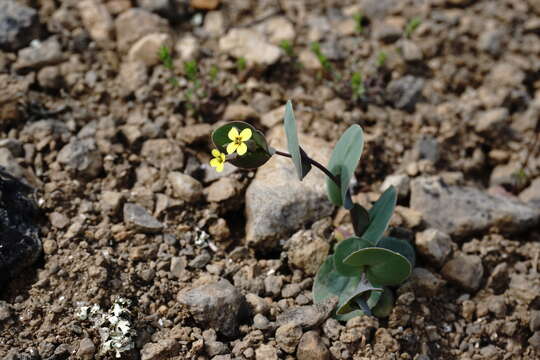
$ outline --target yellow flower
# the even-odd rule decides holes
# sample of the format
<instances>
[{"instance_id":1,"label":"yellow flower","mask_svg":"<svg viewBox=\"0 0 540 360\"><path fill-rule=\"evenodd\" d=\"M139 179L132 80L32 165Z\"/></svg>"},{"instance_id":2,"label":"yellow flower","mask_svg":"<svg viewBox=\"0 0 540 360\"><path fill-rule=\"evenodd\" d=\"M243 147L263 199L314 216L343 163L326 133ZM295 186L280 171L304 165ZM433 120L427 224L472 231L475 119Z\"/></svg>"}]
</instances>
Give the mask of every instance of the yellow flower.
<instances>
[{"instance_id":1,"label":"yellow flower","mask_svg":"<svg viewBox=\"0 0 540 360\"><path fill-rule=\"evenodd\" d=\"M210 160L210 166L215 167L217 172L222 172L224 168L224 164L226 160L226 155L218 150L213 148L212 152L212 156L213 154L214 158Z\"/></svg>"},{"instance_id":2,"label":"yellow flower","mask_svg":"<svg viewBox=\"0 0 540 360\"><path fill-rule=\"evenodd\" d=\"M247 151L247 145L244 143L252 137L252 133L251 129L247 128L243 129L239 134L237 127L233 127L229 130L228 135L229 139L233 141L228 144L226 150L228 154L232 154L236 151L239 156L244 155Z\"/></svg>"}]
</instances>

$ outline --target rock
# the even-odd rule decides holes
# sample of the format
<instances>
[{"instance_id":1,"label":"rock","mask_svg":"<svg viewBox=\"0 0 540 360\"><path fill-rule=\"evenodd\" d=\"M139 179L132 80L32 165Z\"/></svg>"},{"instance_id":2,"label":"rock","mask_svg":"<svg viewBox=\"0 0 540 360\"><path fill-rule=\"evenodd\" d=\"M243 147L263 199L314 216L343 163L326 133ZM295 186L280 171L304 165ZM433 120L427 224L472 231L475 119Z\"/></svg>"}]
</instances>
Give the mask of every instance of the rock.
<instances>
[{"instance_id":1,"label":"rock","mask_svg":"<svg viewBox=\"0 0 540 360\"><path fill-rule=\"evenodd\" d=\"M283 106L279 106L279 107L264 114L261 118L261 122L265 127L270 128L274 127L274 126L279 124L283 121L284 117L285 107Z\"/></svg>"},{"instance_id":2,"label":"rock","mask_svg":"<svg viewBox=\"0 0 540 360\"><path fill-rule=\"evenodd\" d=\"M319 335L317 331L307 331L302 337L298 345L298 349L296 355L298 360L330 360L330 354L326 346L323 341Z\"/></svg>"},{"instance_id":3,"label":"rock","mask_svg":"<svg viewBox=\"0 0 540 360\"><path fill-rule=\"evenodd\" d=\"M146 209L139 205L131 203L126 203L123 208L124 220L125 224L139 231L148 233L152 233L159 232L163 229L164 225L153 217L150 214Z\"/></svg>"},{"instance_id":4,"label":"rock","mask_svg":"<svg viewBox=\"0 0 540 360\"><path fill-rule=\"evenodd\" d=\"M264 37L254 30L242 28L233 28L223 37L219 41L219 50L236 58L244 58L248 65L268 66L277 62L281 55L281 51L278 46L268 43Z\"/></svg>"},{"instance_id":5,"label":"rock","mask_svg":"<svg viewBox=\"0 0 540 360\"><path fill-rule=\"evenodd\" d=\"M386 43L392 43L398 40L402 36L403 30L391 23L385 22L378 22L374 24L373 35L375 39L382 41Z\"/></svg>"},{"instance_id":6,"label":"rock","mask_svg":"<svg viewBox=\"0 0 540 360\"><path fill-rule=\"evenodd\" d=\"M14 0L2 0L0 3L0 49L7 51L16 51L28 45L32 39L39 38L40 30L40 26L37 12L35 9L25 6Z\"/></svg>"},{"instance_id":7,"label":"rock","mask_svg":"<svg viewBox=\"0 0 540 360\"><path fill-rule=\"evenodd\" d=\"M10 306L7 302L0 300L0 323L1 323L11 318L11 310Z\"/></svg>"},{"instance_id":8,"label":"rock","mask_svg":"<svg viewBox=\"0 0 540 360\"><path fill-rule=\"evenodd\" d=\"M303 49L305 50L300 51L298 58L299 61L305 69L313 71L317 71L322 69L322 65L317 57L312 51L308 49Z\"/></svg>"},{"instance_id":9,"label":"rock","mask_svg":"<svg viewBox=\"0 0 540 360\"><path fill-rule=\"evenodd\" d=\"M436 296L440 293L446 282L438 276L434 274L427 269L418 267L414 268L410 278L408 281L416 290L419 295L431 297Z\"/></svg>"},{"instance_id":10,"label":"rock","mask_svg":"<svg viewBox=\"0 0 540 360\"><path fill-rule=\"evenodd\" d=\"M478 41L478 47L479 49L488 53L494 56L499 56L501 53L503 48L502 48L505 32L501 30L488 29L479 35Z\"/></svg>"},{"instance_id":11,"label":"rock","mask_svg":"<svg viewBox=\"0 0 540 360\"><path fill-rule=\"evenodd\" d=\"M266 314L269 310L269 306L268 302L264 299L257 295L252 293L248 293L246 296L246 301L251 313L258 314Z\"/></svg>"},{"instance_id":12,"label":"rock","mask_svg":"<svg viewBox=\"0 0 540 360\"><path fill-rule=\"evenodd\" d=\"M280 275L275 275L269 274L271 275L266 276L264 280L264 284L265 292L269 295L273 297L277 297L281 294L281 290L283 285L283 277Z\"/></svg>"},{"instance_id":13,"label":"rock","mask_svg":"<svg viewBox=\"0 0 540 360\"><path fill-rule=\"evenodd\" d=\"M78 350L77 351L77 358L80 359L85 359L89 360L94 358L95 350L95 346L90 338L85 338L80 341Z\"/></svg>"},{"instance_id":14,"label":"rock","mask_svg":"<svg viewBox=\"0 0 540 360\"><path fill-rule=\"evenodd\" d=\"M15 157L21 157L24 155L24 151L22 142L16 139L8 138L4 139L0 139L0 148L5 148Z\"/></svg>"},{"instance_id":15,"label":"rock","mask_svg":"<svg viewBox=\"0 0 540 360\"><path fill-rule=\"evenodd\" d=\"M371 20L376 19L383 19L389 14L399 5L399 1L395 0L362 0L360 3L360 8L362 9L362 13Z\"/></svg>"},{"instance_id":16,"label":"rock","mask_svg":"<svg viewBox=\"0 0 540 360\"><path fill-rule=\"evenodd\" d=\"M537 350L540 350L540 331L536 331L528 340L528 342L531 346Z\"/></svg>"},{"instance_id":17,"label":"rock","mask_svg":"<svg viewBox=\"0 0 540 360\"><path fill-rule=\"evenodd\" d=\"M504 135L503 131L509 122L509 114L507 108L497 108L484 111L479 114L476 119L475 129L478 133L483 135L488 138L496 138L501 135Z\"/></svg>"},{"instance_id":18,"label":"rock","mask_svg":"<svg viewBox=\"0 0 540 360\"><path fill-rule=\"evenodd\" d=\"M163 46L170 47L171 45L171 39L169 35L165 33L153 33L143 37L134 43L131 47L128 53L128 61L135 62L139 61L143 63L147 66L152 66L157 64L160 62L159 51Z\"/></svg>"},{"instance_id":19,"label":"rock","mask_svg":"<svg viewBox=\"0 0 540 360\"><path fill-rule=\"evenodd\" d=\"M170 171L182 169L184 165L184 154L179 143L168 139L152 139L144 142L141 151L141 155L146 159L148 163L157 168L164 169Z\"/></svg>"},{"instance_id":20,"label":"rock","mask_svg":"<svg viewBox=\"0 0 540 360\"><path fill-rule=\"evenodd\" d=\"M428 229L424 231L416 234L416 247L420 255L426 258L431 262L439 267L443 265L452 251L453 243L449 235L437 229Z\"/></svg>"},{"instance_id":21,"label":"rock","mask_svg":"<svg viewBox=\"0 0 540 360\"><path fill-rule=\"evenodd\" d=\"M204 21L203 29L204 29L206 33L213 37L218 37L223 36L225 29L225 22L223 14L221 11L211 11L206 14Z\"/></svg>"},{"instance_id":22,"label":"rock","mask_svg":"<svg viewBox=\"0 0 540 360\"><path fill-rule=\"evenodd\" d=\"M180 279L181 279L185 272L186 266L187 266L186 259L183 257L172 257L171 259L170 268L170 272L175 278Z\"/></svg>"},{"instance_id":23,"label":"rock","mask_svg":"<svg viewBox=\"0 0 540 360\"><path fill-rule=\"evenodd\" d=\"M202 326L209 328L213 328L225 336L230 337L234 336L237 332L238 320L239 313L243 309L245 301L240 292L232 285L228 281L223 279L218 282L196 288L186 292L179 293L178 297L178 301L188 307L195 320Z\"/></svg>"},{"instance_id":24,"label":"rock","mask_svg":"<svg viewBox=\"0 0 540 360\"><path fill-rule=\"evenodd\" d=\"M158 33L168 33L169 28L166 20L152 13L142 9L136 8L131 8L118 16L115 21L116 36L117 40L117 45L120 51L126 51L138 40L147 34Z\"/></svg>"},{"instance_id":25,"label":"rock","mask_svg":"<svg viewBox=\"0 0 540 360\"><path fill-rule=\"evenodd\" d=\"M272 44L279 45L284 41L288 41L292 45L294 41L296 35L294 27L292 23L284 16L275 16L263 22L260 26L260 30L265 34L268 39Z\"/></svg>"},{"instance_id":26,"label":"rock","mask_svg":"<svg viewBox=\"0 0 540 360\"><path fill-rule=\"evenodd\" d=\"M33 41L30 46L22 49L18 53L17 61L13 65L14 70L21 70L26 69L37 70L43 67L51 65L56 65L64 61L64 58L61 46L56 37L53 36L42 42L38 40Z\"/></svg>"},{"instance_id":27,"label":"rock","mask_svg":"<svg viewBox=\"0 0 540 360\"><path fill-rule=\"evenodd\" d=\"M524 80L526 76L523 70L522 70L516 65L512 63L504 62L498 62L492 67L490 72L485 79L486 84L495 84L499 87L517 87L522 86Z\"/></svg>"},{"instance_id":28,"label":"rock","mask_svg":"<svg viewBox=\"0 0 540 360\"><path fill-rule=\"evenodd\" d=\"M270 323L268 319L264 315L260 314L256 314L254 317L253 322L253 327L260 330L265 330L269 328L270 327Z\"/></svg>"},{"instance_id":29,"label":"rock","mask_svg":"<svg viewBox=\"0 0 540 360\"><path fill-rule=\"evenodd\" d=\"M170 172L167 177L170 183L175 195L180 199L184 201L194 203L201 199L203 192L203 186L199 181L188 175L183 174L179 172Z\"/></svg>"},{"instance_id":30,"label":"rock","mask_svg":"<svg viewBox=\"0 0 540 360\"><path fill-rule=\"evenodd\" d=\"M275 338L278 345L285 352L290 354L294 353L303 333L301 327L297 325L289 323L278 327L275 334Z\"/></svg>"},{"instance_id":31,"label":"rock","mask_svg":"<svg viewBox=\"0 0 540 360\"><path fill-rule=\"evenodd\" d=\"M404 40L401 45L401 49L403 56L405 60L411 62L420 61L423 59L423 55L422 51L419 46L418 46L413 42L409 40Z\"/></svg>"},{"instance_id":32,"label":"rock","mask_svg":"<svg viewBox=\"0 0 540 360\"><path fill-rule=\"evenodd\" d=\"M475 255L469 255L457 254L443 266L442 271L443 276L452 282L458 285L466 290L474 292L479 288L484 274L484 270L481 258Z\"/></svg>"},{"instance_id":33,"label":"rock","mask_svg":"<svg viewBox=\"0 0 540 360\"><path fill-rule=\"evenodd\" d=\"M0 167L3 167L5 171L6 171L17 178L24 178L24 169L17 161L13 156L11 152L6 148L0 148Z\"/></svg>"},{"instance_id":34,"label":"rock","mask_svg":"<svg viewBox=\"0 0 540 360\"><path fill-rule=\"evenodd\" d=\"M123 205L125 198L123 194L119 192L113 191L103 191L101 195L101 199L100 203L102 211L106 213L114 216L119 214L119 212Z\"/></svg>"},{"instance_id":35,"label":"rock","mask_svg":"<svg viewBox=\"0 0 540 360\"><path fill-rule=\"evenodd\" d=\"M93 138L89 138L81 139L75 138L62 148L57 157L57 161L76 174L84 177L87 179L92 179L98 176L102 170L103 164L102 157Z\"/></svg>"},{"instance_id":36,"label":"rock","mask_svg":"<svg viewBox=\"0 0 540 360\"><path fill-rule=\"evenodd\" d=\"M97 0L85 0L78 2L78 8L83 24L93 40L99 44L107 44L111 41L114 28L113 20L106 6Z\"/></svg>"},{"instance_id":37,"label":"rock","mask_svg":"<svg viewBox=\"0 0 540 360\"><path fill-rule=\"evenodd\" d=\"M149 342L145 344L141 351L141 360L160 360L169 359L178 355L179 355L182 348L181 342L171 338L160 339L158 342Z\"/></svg>"},{"instance_id":38,"label":"rock","mask_svg":"<svg viewBox=\"0 0 540 360\"><path fill-rule=\"evenodd\" d=\"M190 4L193 8L201 10L212 10L216 9L219 5L220 4L220 0L190 0Z\"/></svg>"},{"instance_id":39,"label":"rock","mask_svg":"<svg viewBox=\"0 0 540 360\"><path fill-rule=\"evenodd\" d=\"M414 160L418 161L421 160L428 160L435 164L437 163L440 157L440 152L439 145L437 141L434 137L428 135L424 136L417 140L412 151Z\"/></svg>"},{"instance_id":40,"label":"rock","mask_svg":"<svg viewBox=\"0 0 540 360\"><path fill-rule=\"evenodd\" d=\"M289 308L282 313L278 315L276 321L279 327L287 324L298 325L304 329L310 329L322 324L325 320L329 318L337 304L338 299L335 297L327 300L326 302L319 304L304 306Z\"/></svg>"},{"instance_id":41,"label":"rock","mask_svg":"<svg viewBox=\"0 0 540 360\"><path fill-rule=\"evenodd\" d=\"M408 111L413 111L417 102L420 100L424 86L424 80L411 75L407 75L401 78L393 80L389 83L386 90L388 99L396 108Z\"/></svg>"},{"instance_id":42,"label":"rock","mask_svg":"<svg viewBox=\"0 0 540 360\"><path fill-rule=\"evenodd\" d=\"M190 145L204 142L208 141L214 128L212 125L203 123L204 124L197 124L191 125L177 129L176 139Z\"/></svg>"},{"instance_id":43,"label":"rock","mask_svg":"<svg viewBox=\"0 0 540 360\"><path fill-rule=\"evenodd\" d=\"M491 227L496 227L505 232L523 231L536 225L540 217L539 211L518 201L505 197L490 195L480 190L470 187L448 186L437 177L421 177L413 180L411 184L411 208L416 209L422 213L425 223L430 227L438 229L452 236L464 236L486 230Z\"/></svg>"},{"instance_id":44,"label":"rock","mask_svg":"<svg viewBox=\"0 0 540 360\"><path fill-rule=\"evenodd\" d=\"M289 239L287 245L288 249L287 252L289 264L303 271L308 275L315 275L321 265L329 254L330 246L326 240L316 235L310 230L300 230Z\"/></svg>"},{"instance_id":45,"label":"rock","mask_svg":"<svg viewBox=\"0 0 540 360\"><path fill-rule=\"evenodd\" d=\"M37 77L38 82L41 87L45 89L57 90L57 89L61 88L63 80L60 70L58 66L46 66L39 71Z\"/></svg>"},{"instance_id":46,"label":"rock","mask_svg":"<svg viewBox=\"0 0 540 360\"><path fill-rule=\"evenodd\" d=\"M68 217L61 213L55 211L49 214L49 219L52 226L58 229L62 229L66 227L70 222L68 218Z\"/></svg>"},{"instance_id":47,"label":"rock","mask_svg":"<svg viewBox=\"0 0 540 360\"><path fill-rule=\"evenodd\" d=\"M255 177L246 191L246 240L249 245L256 246L260 248L273 248L279 240L284 238L307 222L313 222L332 213L333 207L327 198L325 176L314 169L306 176L302 182L298 181L290 159L274 155L264 166L259 168ZM331 152L329 144L323 141L312 137L300 135L300 142L304 150L318 161L323 163L327 163ZM272 139L272 145L279 149L286 148L284 132L282 128L277 128L269 134L268 139Z\"/></svg>"},{"instance_id":48,"label":"rock","mask_svg":"<svg viewBox=\"0 0 540 360\"><path fill-rule=\"evenodd\" d=\"M188 61L193 60L199 57L200 47L199 40L193 36L188 34L178 40L175 45L175 51L183 61Z\"/></svg>"},{"instance_id":49,"label":"rock","mask_svg":"<svg viewBox=\"0 0 540 360\"><path fill-rule=\"evenodd\" d=\"M490 177L490 187L494 187L500 185L505 185L514 186L518 185L519 181L519 173L522 168L521 164L518 162L509 162L511 163L498 165L492 170Z\"/></svg>"},{"instance_id":50,"label":"rock","mask_svg":"<svg viewBox=\"0 0 540 360\"><path fill-rule=\"evenodd\" d=\"M403 226L410 228L415 228L421 225L422 221L422 215L419 211L406 207L400 205L396 205L395 210L396 214L402 218L403 222Z\"/></svg>"},{"instance_id":51,"label":"rock","mask_svg":"<svg viewBox=\"0 0 540 360\"><path fill-rule=\"evenodd\" d=\"M532 182L529 187L528 187L519 194L520 201L521 200L539 208L540 208L540 177L532 181Z\"/></svg>"},{"instance_id":52,"label":"rock","mask_svg":"<svg viewBox=\"0 0 540 360\"><path fill-rule=\"evenodd\" d=\"M228 352L228 348L226 344L217 340L217 336L215 330L210 329L203 332L203 336L206 353L211 357L222 354Z\"/></svg>"},{"instance_id":53,"label":"rock","mask_svg":"<svg viewBox=\"0 0 540 360\"><path fill-rule=\"evenodd\" d=\"M142 87L147 84L148 79L147 68L145 64L141 62L127 62L121 64L118 79L118 81L122 89L122 95L127 96L135 92Z\"/></svg>"},{"instance_id":54,"label":"rock","mask_svg":"<svg viewBox=\"0 0 540 360\"><path fill-rule=\"evenodd\" d=\"M205 190L207 201L212 202L219 202L227 200L232 198L239 194L242 188L242 184L238 180L231 178L222 178L212 184Z\"/></svg>"},{"instance_id":55,"label":"rock","mask_svg":"<svg viewBox=\"0 0 540 360\"><path fill-rule=\"evenodd\" d=\"M531 315L529 325L529 327L532 333L533 332L539 330L540 330L540 311L538 310L533 310L535 311L531 311Z\"/></svg>"},{"instance_id":56,"label":"rock","mask_svg":"<svg viewBox=\"0 0 540 360\"><path fill-rule=\"evenodd\" d=\"M226 121L245 121L249 119L258 119L259 117L256 111L251 107L247 105L239 104L231 104L227 106L223 115L223 119Z\"/></svg>"}]
</instances>

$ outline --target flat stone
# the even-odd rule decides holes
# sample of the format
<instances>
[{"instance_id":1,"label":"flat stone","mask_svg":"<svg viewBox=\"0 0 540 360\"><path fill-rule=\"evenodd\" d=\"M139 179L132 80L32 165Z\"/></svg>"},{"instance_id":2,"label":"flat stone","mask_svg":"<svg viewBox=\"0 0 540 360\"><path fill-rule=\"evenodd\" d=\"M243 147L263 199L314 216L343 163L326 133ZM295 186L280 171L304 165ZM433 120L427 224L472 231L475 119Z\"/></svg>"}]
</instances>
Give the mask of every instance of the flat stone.
<instances>
[{"instance_id":1,"label":"flat stone","mask_svg":"<svg viewBox=\"0 0 540 360\"><path fill-rule=\"evenodd\" d=\"M524 231L536 225L540 217L540 211L521 202L507 197L491 195L472 187L448 186L439 177L421 177L413 180L411 184L411 208L416 209L423 214L423 219L429 227L438 229L452 236L464 236L480 232L495 226L504 232L517 232Z\"/></svg>"},{"instance_id":2,"label":"flat stone","mask_svg":"<svg viewBox=\"0 0 540 360\"><path fill-rule=\"evenodd\" d=\"M466 290L474 292L479 289L484 273L481 257L474 255L457 254L456 256L446 263L442 269L443 276L450 281L460 286Z\"/></svg>"},{"instance_id":3,"label":"flat stone","mask_svg":"<svg viewBox=\"0 0 540 360\"><path fill-rule=\"evenodd\" d=\"M124 221L127 225L132 227L137 230L144 232L151 233L158 232L162 230L164 226L163 224L153 217L150 214L146 209L139 205L132 203L126 203L123 209L124 217Z\"/></svg>"},{"instance_id":4,"label":"flat stone","mask_svg":"<svg viewBox=\"0 0 540 360\"><path fill-rule=\"evenodd\" d=\"M326 302L319 304L311 305L289 308L279 315L277 317L276 321L279 327L287 324L291 324L299 326L305 329L311 329L321 324L330 317L338 301L337 297L328 299Z\"/></svg>"},{"instance_id":5,"label":"flat stone","mask_svg":"<svg viewBox=\"0 0 540 360\"><path fill-rule=\"evenodd\" d=\"M187 306L196 321L202 326L206 328L214 328L215 330L228 337L232 337L237 333L238 321L238 315L245 304L245 300L242 294L232 285L226 280L223 279L218 282L206 285L184 292L179 293L178 297L178 301Z\"/></svg>"},{"instance_id":6,"label":"flat stone","mask_svg":"<svg viewBox=\"0 0 540 360\"><path fill-rule=\"evenodd\" d=\"M56 65L64 61L64 56L59 41L54 36L42 42L37 40L31 43L30 46L22 49L18 52L17 61L13 64L13 68L16 70L28 69L37 70L46 66Z\"/></svg>"},{"instance_id":7,"label":"flat stone","mask_svg":"<svg viewBox=\"0 0 540 360\"><path fill-rule=\"evenodd\" d=\"M248 65L255 65L266 66L271 65L277 62L281 56L282 52L278 46L271 44L259 33L251 29L233 28L223 37L219 41L219 50L236 58L244 58Z\"/></svg>"},{"instance_id":8,"label":"flat stone","mask_svg":"<svg viewBox=\"0 0 540 360\"><path fill-rule=\"evenodd\" d=\"M0 49L8 51L15 51L28 45L32 39L39 38L40 30L40 25L37 11L35 9L25 6L14 0L2 0L0 3Z\"/></svg>"},{"instance_id":9,"label":"flat stone","mask_svg":"<svg viewBox=\"0 0 540 360\"><path fill-rule=\"evenodd\" d=\"M273 156L266 164L258 169L255 177L246 191L246 238L247 244L261 248L271 248L276 246L279 240L285 238L304 224L308 222L312 222L331 214L334 208L327 198L325 175L315 168L300 182L297 177L291 160L280 156ZM304 150L318 161L324 164L328 163L331 150L330 145L324 141L308 136L300 135L299 140ZM268 136L273 146L279 149L287 149L284 131L281 127L275 129Z\"/></svg>"}]
</instances>

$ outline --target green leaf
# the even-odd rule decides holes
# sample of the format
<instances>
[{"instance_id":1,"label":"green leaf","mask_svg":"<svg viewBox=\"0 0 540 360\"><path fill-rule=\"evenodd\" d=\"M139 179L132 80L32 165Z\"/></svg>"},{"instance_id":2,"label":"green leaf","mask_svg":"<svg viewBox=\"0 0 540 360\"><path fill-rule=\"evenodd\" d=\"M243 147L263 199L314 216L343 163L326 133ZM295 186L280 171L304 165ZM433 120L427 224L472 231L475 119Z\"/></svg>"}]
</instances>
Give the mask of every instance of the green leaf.
<instances>
[{"instance_id":1,"label":"green leaf","mask_svg":"<svg viewBox=\"0 0 540 360\"><path fill-rule=\"evenodd\" d=\"M373 244L376 244L378 240L382 237L387 228L393 213L397 199L397 194L394 187L390 186L378 199L369 211L370 218L371 220L368 228L362 236L365 239L369 241Z\"/></svg>"},{"instance_id":2,"label":"green leaf","mask_svg":"<svg viewBox=\"0 0 540 360\"><path fill-rule=\"evenodd\" d=\"M346 201L346 197L350 181L358 164L363 148L363 132L360 126L355 124L348 128L346 132L341 137L337 143L332 153L328 168L336 177L340 179L340 186L338 187L331 179L327 179L327 186L329 198L332 203L339 206L344 206L349 210L352 206L352 202Z\"/></svg>"},{"instance_id":3,"label":"green leaf","mask_svg":"<svg viewBox=\"0 0 540 360\"><path fill-rule=\"evenodd\" d=\"M369 213L362 205L358 204L353 204L353 206L350 210L350 214L353 227L356 235L358 236L362 236L369 226L370 222L370 217Z\"/></svg>"},{"instance_id":4,"label":"green leaf","mask_svg":"<svg viewBox=\"0 0 540 360\"><path fill-rule=\"evenodd\" d=\"M344 259L354 252L361 249L373 246L369 242L363 239L356 237L351 237L342 241L341 241L336 245L334 255L334 264L335 268L341 275L346 276L359 276L363 271L362 267L353 266L343 263Z\"/></svg>"},{"instance_id":5,"label":"green leaf","mask_svg":"<svg viewBox=\"0 0 540 360\"><path fill-rule=\"evenodd\" d=\"M360 274L355 277L348 277L340 275L335 269L333 256L328 256L324 263L320 267L315 278L312 290L314 302L317 303L321 303L330 298L336 296L338 297L338 308L354 293L360 280ZM363 314L360 310L346 315L333 315L338 320L345 321L355 316Z\"/></svg>"},{"instance_id":6,"label":"green leaf","mask_svg":"<svg viewBox=\"0 0 540 360\"><path fill-rule=\"evenodd\" d=\"M405 257L411 264L412 267L414 267L416 258L415 255L415 251L412 245L409 241L392 237L383 237L378 241L377 246L379 247L388 249L398 253Z\"/></svg>"},{"instance_id":7,"label":"green leaf","mask_svg":"<svg viewBox=\"0 0 540 360\"><path fill-rule=\"evenodd\" d=\"M296 170L299 180L303 179L311 169L311 163L305 160L306 156L305 152L300 148L298 139L296 122L293 111L292 102L288 100L285 107L284 124L285 131L286 133L288 150L291 155L292 160Z\"/></svg>"},{"instance_id":8,"label":"green leaf","mask_svg":"<svg viewBox=\"0 0 540 360\"><path fill-rule=\"evenodd\" d=\"M393 307L394 303L394 298L392 290L387 287L384 287L384 292L380 293L380 298L376 306L372 310L373 315L377 317L382 318L388 317Z\"/></svg>"},{"instance_id":9,"label":"green leaf","mask_svg":"<svg viewBox=\"0 0 540 360\"><path fill-rule=\"evenodd\" d=\"M336 309L336 314L341 315L357 310L361 310L358 305L356 301L359 298L365 302L368 307L373 301L375 298L375 304L378 300L378 294L373 299L371 295L383 291L382 287L375 286L368 281L364 275L362 275L361 279L353 293Z\"/></svg>"},{"instance_id":10,"label":"green leaf","mask_svg":"<svg viewBox=\"0 0 540 360\"><path fill-rule=\"evenodd\" d=\"M410 274L412 270L412 265L407 258L396 252L383 248L371 247L358 250L344 259L343 263L357 267L363 267L369 281L372 283L389 286L393 285L397 285L403 282Z\"/></svg>"},{"instance_id":11,"label":"green leaf","mask_svg":"<svg viewBox=\"0 0 540 360\"><path fill-rule=\"evenodd\" d=\"M267 162L271 156L266 140L263 134L248 123L237 121L233 121L219 127L212 134L212 140L216 148L221 152L226 154L226 145L232 141L228 137L228 132L232 127L236 127L239 132L246 128L252 129L252 138L248 141L248 152L244 155L228 161L232 164L240 168L256 168ZM249 145L250 141L253 146Z\"/></svg>"}]
</instances>

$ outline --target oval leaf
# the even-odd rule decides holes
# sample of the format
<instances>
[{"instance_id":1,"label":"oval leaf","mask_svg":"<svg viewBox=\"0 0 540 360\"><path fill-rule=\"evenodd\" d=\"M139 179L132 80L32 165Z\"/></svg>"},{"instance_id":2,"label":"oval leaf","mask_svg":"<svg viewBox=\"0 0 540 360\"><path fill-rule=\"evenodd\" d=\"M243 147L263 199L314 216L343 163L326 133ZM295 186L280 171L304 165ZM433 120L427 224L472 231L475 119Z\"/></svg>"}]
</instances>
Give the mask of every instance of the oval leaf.
<instances>
[{"instance_id":1,"label":"oval leaf","mask_svg":"<svg viewBox=\"0 0 540 360\"><path fill-rule=\"evenodd\" d=\"M365 267L365 272L369 281L373 283L387 286L400 284L409 276L412 270L412 266L408 259L394 251L382 248L371 247L359 250L353 253L343 260L344 263L356 267Z\"/></svg>"},{"instance_id":2,"label":"oval leaf","mask_svg":"<svg viewBox=\"0 0 540 360\"><path fill-rule=\"evenodd\" d=\"M373 315L380 318L384 318L389 316L394 304L394 299L393 292L389 288L385 287L384 290L380 296L380 298L376 306L372 310Z\"/></svg>"},{"instance_id":3,"label":"oval leaf","mask_svg":"<svg viewBox=\"0 0 540 360\"><path fill-rule=\"evenodd\" d=\"M344 259L354 252L361 249L372 246L369 242L363 239L356 237L351 237L338 243L335 248L334 259L334 264L335 268L341 275L348 276L359 276L363 272L361 267L353 266L343 263Z\"/></svg>"},{"instance_id":4,"label":"oval leaf","mask_svg":"<svg viewBox=\"0 0 540 360\"><path fill-rule=\"evenodd\" d=\"M298 139L296 122L293 111L292 102L288 100L285 107L284 124L287 140L287 146L297 173L299 180L303 179L311 169L311 163L305 160L306 156L305 152L300 148Z\"/></svg>"},{"instance_id":5,"label":"oval leaf","mask_svg":"<svg viewBox=\"0 0 540 360\"><path fill-rule=\"evenodd\" d=\"M376 295L373 299L371 295L375 293L379 293L383 291L382 287L375 286L368 281L364 274L361 279L356 288L354 292L345 300L343 304L337 307L336 314L341 315L357 310L361 310L365 313L367 309L363 309L358 303L357 300L361 299L368 308L370 308L370 300L374 307L380 295ZM373 303L374 299L376 299L374 305Z\"/></svg>"},{"instance_id":6,"label":"oval leaf","mask_svg":"<svg viewBox=\"0 0 540 360\"><path fill-rule=\"evenodd\" d=\"M336 177L340 179L340 186L338 187L331 179L327 179L327 186L329 198L332 203L339 206L347 205L347 209L352 208L352 203L345 201L350 181L354 173L360 159L364 144L362 128L356 124L348 128L338 141L332 153L328 168Z\"/></svg>"},{"instance_id":7,"label":"oval leaf","mask_svg":"<svg viewBox=\"0 0 540 360\"><path fill-rule=\"evenodd\" d=\"M370 221L369 227L362 236L365 239L369 241L373 244L376 244L383 235L387 228L393 213L397 199L397 194L394 187L390 186L378 199L369 211Z\"/></svg>"},{"instance_id":8,"label":"oval leaf","mask_svg":"<svg viewBox=\"0 0 540 360\"><path fill-rule=\"evenodd\" d=\"M350 214L353 227L356 235L361 236L366 231L369 226L370 222L370 217L369 213L362 205L358 204L353 204L353 206L350 210Z\"/></svg>"},{"instance_id":9,"label":"oval leaf","mask_svg":"<svg viewBox=\"0 0 540 360\"><path fill-rule=\"evenodd\" d=\"M226 145L232 141L228 137L228 132L232 127L236 127L240 131L246 128L252 129L252 138L249 140L254 142L254 149L250 148L246 154L227 161L238 167L247 169L256 168L264 164L270 159L271 155L270 156L268 145L263 134L248 123L238 121L234 121L221 126L213 131L212 136L212 140L216 148L223 153L226 153Z\"/></svg>"},{"instance_id":10,"label":"oval leaf","mask_svg":"<svg viewBox=\"0 0 540 360\"><path fill-rule=\"evenodd\" d=\"M415 253L414 249L412 245L409 241L392 237L382 237L377 244L378 247L385 248L391 250L400 254L406 258L410 262L412 267L414 267L416 258L415 257Z\"/></svg>"}]
</instances>

